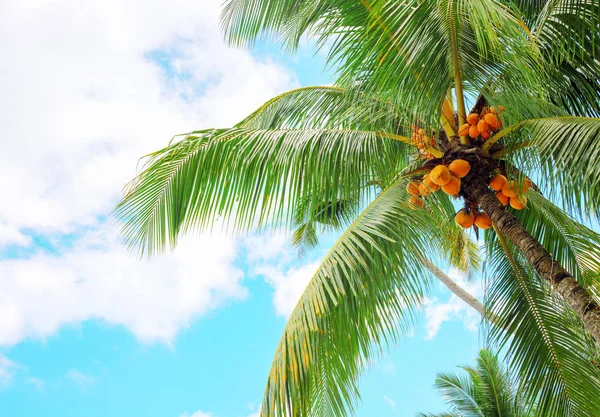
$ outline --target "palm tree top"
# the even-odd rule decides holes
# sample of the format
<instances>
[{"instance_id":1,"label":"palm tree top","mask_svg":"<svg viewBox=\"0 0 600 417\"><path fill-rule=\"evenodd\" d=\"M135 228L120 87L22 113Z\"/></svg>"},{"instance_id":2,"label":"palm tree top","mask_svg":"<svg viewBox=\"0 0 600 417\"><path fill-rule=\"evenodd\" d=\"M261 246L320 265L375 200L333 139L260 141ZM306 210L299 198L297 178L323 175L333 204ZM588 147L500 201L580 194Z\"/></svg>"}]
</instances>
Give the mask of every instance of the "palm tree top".
<instances>
[{"instance_id":1,"label":"palm tree top","mask_svg":"<svg viewBox=\"0 0 600 417\"><path fill-rule=\"evenodd\" d=\"M485 299L490 341L510 350L510 367L533 382L523 388L523 397L551 416L591 415L600 408L600 388L594 340L600 341L600 236L580 222L600 218L600 71L600 8L596 0L519 1L467 0L227 0L221 17L226 38L235 46L250 46L262 38L274 39L293 51L305 35L327 49L328 62L338 77L334 87L305 87L275 97L234 127L197 130L177 136L168 146L147 156L141 173L129 184L116 211L126 241L143 254L154 255L174 246L182 233L214 227L216 220L235 233L281 227L292 231L295 243L306 250L315 245L321 231L344 231L322 263L293 312L276 352L262 406L262 416L342 416L353 410L359 397L357 381L369 359L413 324L432 279L432 265L454 265L466 274L478 273L482 258L489 286ZM468 229L481 233L486 249L482 254Z\"/></svg>"}]
</instances>

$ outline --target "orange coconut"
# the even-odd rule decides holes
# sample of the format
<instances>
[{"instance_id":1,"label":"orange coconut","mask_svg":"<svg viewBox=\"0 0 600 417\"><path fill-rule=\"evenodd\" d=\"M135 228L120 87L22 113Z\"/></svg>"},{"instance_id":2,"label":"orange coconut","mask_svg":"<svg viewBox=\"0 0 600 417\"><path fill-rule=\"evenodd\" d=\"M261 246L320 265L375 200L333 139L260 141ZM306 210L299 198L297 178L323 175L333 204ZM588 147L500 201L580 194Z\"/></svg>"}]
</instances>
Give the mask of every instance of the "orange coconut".
<instances>
[{"instance_id":1,"label":"orange coconut","mask_svg":"<svg viewBox=\"0 0 600 417\"><path fill-rule=\"evenodd\" d=\"M475 217L474 222L477 227L484 230L488 229L492 227L492 222L489 216L484 212L479 212Z\"/></svg>"},{"instance_id":2,"label":"orange coconut","mask_svg":"<svg viewBox=\"0 0 600 417\"><path fill-rule=\"evenodd\" d=\"M468 123L462 124L458 131L459 136L464 136L468 135L470 126Z\"/></svg>"},{"instance_id":3,"label":"orange coconut","mask_svg":"<svg viewBox=\"0 0 600 417\"><path fill-rule=\"evenodd\" d=\"M489 128L489 126L485 120L479 120L479 122L477 124L477 128L480 134L488 130Z\"/></svg>"},{"instance_id":4,"label":"orange coconut","mask_svg":"<svg viewBox=\"0 0 600 417\"><path fill-rule=\"evenodd\" d=\"M481 137L484 139L488 139L490 137L490 133L489 130L487 131L481 132Z\"/></svg>"},{"instance_id":5,"label":"orange coconut","mask_svg":"<svg viewBox=\"0 0 600 417\"><path fill-rule=\"evenodd\" d=\"M469 136L474 139L475 138L479 136L479 131L476 125L471 125L469 129Z\"/></svg>"},{"instance_id":6,"label":"orange coconut","mask_svg":"<svg viewBox=\"0 0 600 417\"><path fill-rule=\"evenodd\" d=\"M493 190L497 191L501 191L503 187L508 181L506 177L500 174L497 174L497 175L493 177L489 184L489 185Z\"/></svg>"},{"instance_id":7,"label":"orange coconut","mask_svg":"<svg viewBox=\"0 0 600 417\"><path fill-rule=\"evenodd\" d=\"M451 173L455 175L459 178L463 178L464 177L468 174L470 170L470 166L469 162L461 159L456 159L449 164L448 168Z\"/></svg>"},{"instance_id":8,"label":"orange coconut","mask_svg":"<svg viewBox=\"0 0 600 417\"><path fill-rule=\"evenodd\" d=\"M523 185L522 189L523 193L526 193L530 188L532 184L532 182L529 178L525 178L524 182L523 180Z\"/></svg>"},{"instance_id":9,"label":"orange coconut","mask_svg":"<svg viewBox=\"0 0 600 417\"><path fill-rule=\"evenodd\" d=\"M502 191L498 191L496 194L497 197L500 202L505 206L509 203L509 199L511 198L502 193Z\"/></svg>"},{"instance_id":10,"label":"orange coconut","mask_svg":"<svg viewBox=\"0 0 600 417\"><path fill-rule=\"evenodd\" d=\"M449 182L451 176L450 172L446 166L441 164L433 168L429 174L431 181L435 184L443 186Z\"/></svg>"},{"instance_id":11,"label":"orange coconut","mask_svg":"<svg viewBox=\"0 0 600 417\"><path fill-rule=\"evenodd\" d=\"M425 135L425 130L421 128L417 130L418 134L422 136Z\"/></svg>"},{"instance_id":12,"label":"orange coconut","mask_svg":"<svg viewBox=\"0 0 600 417\"><path fill-rule=\"evenodd\" d=\"M527 198L524 195L519 198L520 197L511 197L510 200L510 206L517 210L521 210L526 207L527 202Z\"/></svg>"},{"instance_id":13,"label":"orange coconut","mask_svg":"<svg viewBox=\"0 0 600 417\"><path fill-rule=\"evenodd\" d=\"M472 113L467 116L467 123L471 125L475 125L478 123L479 119L479 115L475 113Z\"/></svg>"},{"instance_id":14,"label":"orange coconut","mask_svg":"<svg viewBox=\"0 0 600 417\"><path fill-rule=\"evenodd\" d=\"M423 207L423 201L420 197L413 195L412 195L409 200L409 204L411 208L416 210L417 209Z\"/></svg>"},{"instance_id":15,"label":"orange coconut","mask_svg":"<svg viewBox=\"0 0 600 417\"><path fill-rule=\"evenodd\" d=\"M418 183L414 181L410 181L407 185L407 192L412 195L418 195L419 193L419 185Z\"/></svg>"},{"instance_id":16,"label":"orange coconut","mask_svg":"<svg viewBox=\"0 0 600 417\"><path fill-rule=\"evenodd\" d=\"M502 188L502 193L509 197L515 197L517 196L517 192L514 181L510 181L510 182L505 183Z\"/></svg>"},{"instance_id":17,"label":"orange coconut","mask_svg":"<svg viewBox=\"0 0 600 417\"><path fill-rule=\"evenodd\" d=\"M457 177L452 175L450 180L446 185L442 186L442 190L446 193L452 196L457 196L459 193L461 185L461 180Z\"/></svg>"},{"instance_id":18,"label":"orange coconut","mask_svg":"<svg viewBox=\"0 0 600 417\"><path fill-rule=\"evenodd\" d=\"M495 130L496 129L500 126L499 121L496 115L492 113L487 113L489 114L486 114L484 119L485 121L490 127L491 128Z\"/></svg>"},{"instance_id":19,"label":"orange coconut","mask_svg":"<svg viewBox=\"0 0 600 417\"><path fill-rule=\"evenodd\" d=\"M455 219L456 224L463 228L470 228L474 223L474 216L472 213L468 212L464 209L462 209L456 214Z\"/></svg>"},{"instance_id":20,"label":"orange coconut","mask_svg":"<svg viewBox=\"0 0 600 417\"><path fill-rule=\"evenodd\" d=\"M423 177L423 183L428 186L431 190L436 191L440 189L440 186L432 182L431 178L429 173Z\"/></svg>"}]
</instances>

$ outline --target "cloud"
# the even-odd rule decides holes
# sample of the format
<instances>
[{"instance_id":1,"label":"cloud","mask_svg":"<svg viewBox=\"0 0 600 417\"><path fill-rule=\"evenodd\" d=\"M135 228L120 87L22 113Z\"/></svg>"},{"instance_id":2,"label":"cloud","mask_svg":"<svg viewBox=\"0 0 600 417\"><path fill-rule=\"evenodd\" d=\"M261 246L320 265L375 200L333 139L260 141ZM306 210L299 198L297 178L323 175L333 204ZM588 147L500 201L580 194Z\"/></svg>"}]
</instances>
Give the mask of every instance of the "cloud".
<instances>
[{"instance_id":1,"label":"cloud","mask_svg":"<svg viewBox=\"0 0 600 417\"><path fill-rule=\"evenodd\" d=\"M33 386L36 390L41 391L43 390L46 384L44 380L40 378L36 377L29 377L25 379L25 383Z\"/></svg>"},{"instance_id":2,"label":"cloud","mask_svg":"<svg viewBox=\"0 0 600 417\"><path fill-rule=\"evenodd\" d=\"M0 322L0 345L13 345L27 338L43 339L51 335L61 327L91 319L98 319L110 324L124 326L142 341L170 343L180 329L187 327L192 320L217 307L229 299L244 299L247 290L240 284L244 273L232 265L236 256L236 244L227 238L206 235L185 238L174 252L151 261L140 260L132 256L120 245L113 231L106 225L100 229L86 232L71 248L67 248L58 255L40 253L26 259L3 260L0 264L0 308L3 318Z\"/></svg>"},{"instance_id":3,"label":"cloud","mask_svg":"<svg viewBox=\"0 0 600 417\"><path fill-rule=\"evenodd\" d=\"M425 299L424 306L426 322L425 327L427 333L424 340L432 340L438 332L444 322L455 320L461 320L466 329L473 331L477 331L481 318L479 314L455 295L451 293L446 287L440 284L440 288L443 293L451 294L447 301L442 301L436 297L429 299ZM483 294L483 290L479 282L475 281L471 282L467 282L459 271L450 268L448 275L462 287L474 296L480 298Z\"/></svg>"},{"instance_id":4,"label":"cloud","mask_svg":"<svg viewBox=\"0 0 600 417\"><path fill-rule=\"evenodd\" d=\"M275 95L298 85L293 73L277 63L242 50L230 49L224 42L217 22L222 0L175 0L168 3L157 0L134 0L125 7L121 1L36 0L25 2L11 0L0 3L0 52L8 65L0 66L0 123L3 133L3 151L0 155L0 195L8 196L0 207L0 246L32 246L38 235L49 241L50 250L35 249L26 258L0 259L0 345L13 345L27 338L45 339L62 327L93 319L124 326L144 342L169 341L191 321L231 299L243 299L246 290L241 286L242 272L233 266L239 244L235 240L208 236L185 239L175 252L151 262L141 262L124 251L109 224L103 222L120 196L123 185L134 176L138 157L164 146L173 134L200 128L229 126Z\"/></svg>"},{"instance_id":5,"label":"cloud","mask_svg":"<svg viewBox=\"0 0 600 417\"><path fill-rule=\"evenodd\" d=\"M7 357L0 353L0 388L8 387L12 381L17 371L20 366L15 362L7 358Z\"/></svg>"},{"instance_id":6,"label":"cloud","mask_svg":"<svg viewBox=\"0 0 600 417\"><path fill-rule=\"evenodd\" d=\"M262 275L267 283L273 287L275 292L273 298L273 302L277 315L289 317L303 293L307 285L320 265L321 261L317 261L298 267L285 268L268 265L257 267L254 271L257 275Z\"/></svg>"},{"instance_id":7,"label":"cloud","mask_svg":"<svg viewBox=\"0 0 600 417\"><path fill-rule=\"evenodd\" d=\"M0 194L11 197L0 208L0 244L27 245L32 242L22 231L33 230L37 233L70 233L82 225L94 225L99 217L109 212L118 198L122 187L134 174L138 157L165 145L173 134L199 128L229 126L274 95L297 85L293 72L268 59L255 57L247 51L229 48L223 41L217 22L221 0L177 0L167 3L156 0L128 2L127 8L118 0L81 2L76 0L24 2L13 0L0 5L0 51L5 61L11 64L0 67L0 124L3 128L3 151L0 156Z\"/></svg>"},{"instance_id":8,"label":"cloud","mask_svg":"<svg viewBox=\"0 0 600 417\"><path fill-rule=\"evenodd\" d=\"M396 407L396 402L392 399L384 395L383 398L384 402L386 402L386 403L390 408L395 409Z\"/></svg>"},{"instance_id":9,"label":"cloud","mask_svg":"<svg viewBox=\"0 0 600 417\"><path fill-rule=\"evenodd\" d=\"M92 375L88 375L81 372L76 369L72 369L67 372L67 377L77 385L82 392L86 391L89 386L96 384L100 379Z\"/></svg>"}]
</instances>

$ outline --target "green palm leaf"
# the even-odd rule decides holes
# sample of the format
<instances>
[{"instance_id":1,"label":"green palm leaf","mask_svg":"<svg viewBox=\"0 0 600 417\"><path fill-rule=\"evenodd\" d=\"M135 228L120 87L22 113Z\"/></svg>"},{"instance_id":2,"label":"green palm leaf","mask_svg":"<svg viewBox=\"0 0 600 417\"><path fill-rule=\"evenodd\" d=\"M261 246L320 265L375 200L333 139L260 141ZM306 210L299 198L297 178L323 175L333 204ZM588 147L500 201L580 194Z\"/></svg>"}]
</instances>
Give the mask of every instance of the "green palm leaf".
<instances>
[{"instance_id":1,"label":"green palm leaf","mask_svg":"<svg viewBox=\"0 0 600 417\"><path fill-rule=\"evenodd\" d=\"M510 249L509 256L496 244L491 244L487 246L491 256L485 270L490 284L485 299L487 308L497 317L495 326L490 328L490 338L501 348L506 348L510 365L522 381L519 391L526 405L536 406L540 415L563 416L593 415L600 407L600 372L590 361L596 354L594 344L584 332L572 311L551 294L547 285L514 250Z\"/></svg>"},{"instance_id":2,"label":"green palm leaf","mask_svg":"<svg viewBox=\"0 0 600 417\"><path fill-rule=\"evenodd\" d=\"M374 181L385 183L407 162L407 145L402 142L383 138L378 132L325 129L247 129L236 128L193 132L184 136L182 140L148 156L144 169L128 186L123 199L116 210L116 216L124 222L124 237L130 245L138 247L142 252L152 254L174 245L180 233L196 228L211 227L217 219L223 219L226 227L241 230L268 225L292 227L294 215L292 208L298 206L301 201L312 210L324 201L351 200L372 194L374 188L366 186Z\"/></svg>"},{"instance_id":3,"label":"green palm leaf","mask_svg":"<svg viewBox=\"0 0 600 417\"><path fill-rule=\"evenodd\" d=\"M600 217L600 148L598 144L600 140L600 119L579 117L553 117L547 118L525 120L506 129L508 134L502 136L506 146L511 146L525 138L530 142L525 151L525 158L536 158L538 171L536 179L544 193L548 195L553 201L562 203L568 211L584 219L590 214ZM506 159L514 164L524 163L518 151ZM510 138L512 132L518 132L517 136Z\"/></svg>"},{"instance_id":4,"label":"green palm leaf","mask_svg":"<svg viewBox=\"0 0 600 417\"><path fill-rule=\"evenodd\" d=\"M434 217L410 209L407 205L406 180L401 179L381 193L354 222L333 247L310 282L289 320L277 350L269 378L262 408L262 415L304 415L343 416L348 406L351 411L358 398L356 380L370 360L377 352L375 348L395 340L411 321L430 280L430 274L420 260L436 250L432 237L436 222ZM439 209L429 203L431 212Z\"/></svg>"}]
</instances>

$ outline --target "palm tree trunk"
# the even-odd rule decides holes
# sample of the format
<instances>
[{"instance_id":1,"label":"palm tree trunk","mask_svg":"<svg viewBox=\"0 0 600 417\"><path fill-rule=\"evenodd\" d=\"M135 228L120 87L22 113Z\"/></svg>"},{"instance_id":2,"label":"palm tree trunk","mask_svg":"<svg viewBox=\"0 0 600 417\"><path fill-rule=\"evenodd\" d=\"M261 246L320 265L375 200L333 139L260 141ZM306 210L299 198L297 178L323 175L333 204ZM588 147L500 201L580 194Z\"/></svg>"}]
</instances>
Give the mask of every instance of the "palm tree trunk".
<instances>
[{"instance_id":1,"label":"palm tree trunk","mask_svg":"<svg viewBox=\"0 0 600 417\"><path fill-rule=\"evenodd\" d=\"M558 263L542 245L526 231L516 218L504 207L489 189L483 178L477 177L465 187L464 192L479 203L480 207L489 215L500 232L513 243L528 260L534 269L545 279L549 282L553 290L560 294L567 303L576 313L596 341L600 344L600 307L586 289L582 287L564 267Z\"/></svg>"},{"instance_id":2,"label":"palm tree trunk","mask_svg":"<svg viewBox=\"0 0 600 417\"><path fill-rule=\"evenodd\" d=\"M422 261L425 266L454 294L479 313L485 318L485 309L483 305L479 300L464 289L428 259L424 258Z\"/></svg>"}]
</instances>

